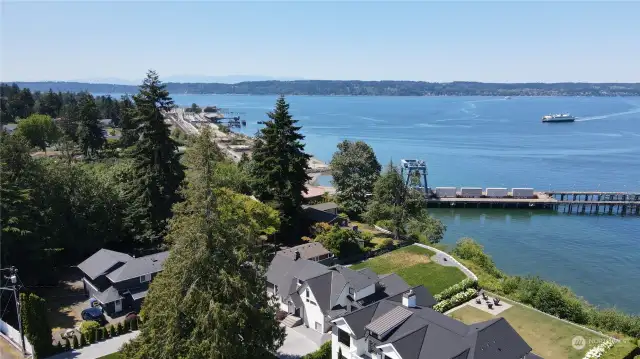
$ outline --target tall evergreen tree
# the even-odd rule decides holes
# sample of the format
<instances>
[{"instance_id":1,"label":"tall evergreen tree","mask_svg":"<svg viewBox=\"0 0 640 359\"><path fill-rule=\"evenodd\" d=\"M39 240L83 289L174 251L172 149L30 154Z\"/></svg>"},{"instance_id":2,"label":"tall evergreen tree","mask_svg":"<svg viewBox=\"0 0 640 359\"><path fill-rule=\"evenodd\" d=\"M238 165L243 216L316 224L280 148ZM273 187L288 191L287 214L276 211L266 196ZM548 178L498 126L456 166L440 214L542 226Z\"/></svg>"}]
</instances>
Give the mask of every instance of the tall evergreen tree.
<instances>
[{"instance_id":1,"label":"tall evergreen tree","mask_svg":"<svg viewBox=\"0 0 640 359\"><path fill-rule=\"evenodd\" d=\"M204 131L187 154L188 171L184 193L185 201L176 205L167 238L172 243L171 252L162 272L152 282L141 313L145 321L139 336L123 348L124 357L134 359L267 358L283 343L284 333L275 319L276 308L265 293L267 258L261 248L259 236L263 231L277 227L278 215L274 210L263 204L225 189L215 189L212 174L216 165L218 152L208 131ZM259 207L259 211L247 211L252 206Z\"/></svg>"},{"instance_id":2,"label":"tall evergreen tree","mask_svg":"<svg viewBox=\"0 0 640 359\"><path fill-rule=\"evenodd\" d=\"M134 104L129 97L130 96L123 95L121 99L118 111L119 124L121 127L121 137L119 141L121 147L128 147L133 145L137 141L139 137L134 116L136 116Z\"/></svg>"},{"instance_id":3,"label":"tall evergreen tree","mask_svg":"<svg viewBox=\"0 0 640 359\"><path fill-rule=\"evenodd\" d=\"M77 131L77 136L81 151L83 152L85 156L93 156L104 146L105 142L104 134L99 122L99 111L92 94L84 93L80 95L78 107L79 123Z\"/></svg>"},{"instance_id":4,"label":"tall evergreen tree","mask_svg":"<svg viewBox=\"0 0 640 359\"><path fill-rule=\"evenodd\" d=\"M274 111L267 114L269 119L256 137L253 153L253 163L251 167L254 193L261 201L271 203L280 213L281 224L279 237L288 242L295 241L300 233L302 194L306 189L305 183L310 179L307 173L310 156L304 152L303 136L300 132L301 127L296 126L297 121L289 114L289 106L286 102L284 96L280 96L276 103Z\"/></svg>"},{"instance_id":5,"label":"tall evergreen tree","mask_svg":"<svg viewBox=\"0 0 640 359\"><path fill-rule=\"evenodd\" d=\"M180 163L175 141L170 138L169 126L164 122L163 112L171 109L174 103L155 71L149 71L141 86L138 94L134 95L134 101L136 106L135 121L139 138L129 152L134 164L136 177L130 189L126 195L131 205L126 219L128 226L137 241L157 244L164 235L168 218L171 216L171 207L179 198L178 189L184 177L184 169Z\"/></svg>"}]
</instances>

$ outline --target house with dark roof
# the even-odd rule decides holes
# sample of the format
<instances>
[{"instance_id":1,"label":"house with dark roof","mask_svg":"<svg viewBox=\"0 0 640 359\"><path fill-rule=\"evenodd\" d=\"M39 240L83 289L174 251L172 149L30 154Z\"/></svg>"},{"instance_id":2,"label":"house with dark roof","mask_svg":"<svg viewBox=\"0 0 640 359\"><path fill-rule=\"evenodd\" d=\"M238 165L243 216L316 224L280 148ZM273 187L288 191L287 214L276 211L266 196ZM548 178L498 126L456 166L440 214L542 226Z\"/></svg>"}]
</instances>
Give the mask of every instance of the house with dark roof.
<instances>
[{"instance_id":1,"label":"house with dark roof","mask_svg":"<svg viewBox=\"0 0 640 359\"><path fill-rule=\"evenodd\" d=\"M338 216L338 204L331 202L321 203L313 205L303 205L302 207L307 221L311 225L317 223L323 222L331 224L339 224L345 226L347 221L343 219Z\"/></svg>"},{"instance_id":2,"label":"house with dark roof","mask_svg":"<svg viewBox=\"0 0 640 359\"><path fill-rule=\"evenodd\" d=\"M277 252L277 253L293 258L297 257L317 262L323 263L325 260L333 258L333 254L328 250L319 242L311 242L289 248L284 248Z\"/></svg>"},{"instance_id":3,"label":"house with dark roof","mask_svg":"<svg viewBox=\"0 0 640 359\"><path fill-rule=\"evenodd\" d=\"M401 278L395 274L380 276L368 269L355 270L342 266L334 266L328 267L314 261L304 259L299 256L289 256L278 252L271 263L267 272L267 291L278 304L281 310L286 312L290 315L285 319L284 324L290 326L301 324L322 333L329 331L332 325L332 320L382 299L396 295L409 289L408 284ZM431 297L429 305L435 305L435 300Z\"/></svg>"},{"instance_id":4,"label":"house with dark roof","mask_svg":"<svg viewBox=\"0 0 640 359\"><path fill-rule=\"evenodd\" d=\"M332 336L332 359L338 359L339 349L344 358L363 359L527 359L540 358L531 354L532 348L526 343L504 318L496 318L483 322L467 325L432 309L433 297L423 288L416 287L381 300L332 320L333 325Z\"/></svg>"},{"instance_id":5,"label":"house with dark roof","mask_svg":"<svg viewBox=\"0 0 640 359\"><path fill-rule=\"evenodd\" d=\"M87 296L94 298L99 302L109 316L116 316L131 311L139 311L143 300L147 293L150 283L154 276L162 270L162 265L170 253L167 251L136 258L127 254L106 249L101 249L78 265L83 274L84 289Z\"/></svg>"}]
</instances>

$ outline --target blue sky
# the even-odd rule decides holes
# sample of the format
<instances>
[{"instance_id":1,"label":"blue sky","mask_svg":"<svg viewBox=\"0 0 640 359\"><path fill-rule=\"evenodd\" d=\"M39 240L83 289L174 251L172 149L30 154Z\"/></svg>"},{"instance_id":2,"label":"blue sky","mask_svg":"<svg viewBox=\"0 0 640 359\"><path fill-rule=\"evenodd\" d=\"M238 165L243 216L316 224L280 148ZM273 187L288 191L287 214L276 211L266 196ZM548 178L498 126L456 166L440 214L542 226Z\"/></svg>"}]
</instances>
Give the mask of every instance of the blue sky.
<instances>
[{"instance_id":1,"label":"blue sky","mask_svg":"<svg viewBox=\"0 0 640 359\"><path fill-rule=\"evenodd\" d=\"M315 79L408 80L442 81L463 80L506 82L534 81L539 82L578 81L605 82L640 82L640 2L439 2L208 2L117 1L47 2L9 1L1 2L1 79L5 81L69 80L105 78L141 79L149 67L157 70L161 76L190 75L258 75Z\"/></svg>"}]
</instances>

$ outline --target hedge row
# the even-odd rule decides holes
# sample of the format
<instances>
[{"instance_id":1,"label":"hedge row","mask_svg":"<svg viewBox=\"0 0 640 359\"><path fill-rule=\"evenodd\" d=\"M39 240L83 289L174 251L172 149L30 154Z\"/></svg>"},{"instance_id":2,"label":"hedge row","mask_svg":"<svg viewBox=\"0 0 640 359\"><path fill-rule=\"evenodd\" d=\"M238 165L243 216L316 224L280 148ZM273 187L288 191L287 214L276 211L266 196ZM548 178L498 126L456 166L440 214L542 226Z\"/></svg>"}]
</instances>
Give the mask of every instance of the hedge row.
<instances>
[{"instance_id":1,"label":"hedge row","mask_svg":"<svg viewBox=\"0 0 640 359\"><path fill-rule=\"evenodd\" d=\"M105 340L124 334L128 332L137 330L142 324L141 320L137 317L134 319L127 319L124 323L120 322L116 325L108 325L104 327L100 327L98 323L91 321L86 321L81 324L79 337L78 335L74 335L70 341L68 337L56 342L53 346L53 352L57 354L66 351L83 347L100 341Z\"/></svg>"},{"instance_id":2,"label":"hedge row","mask_svg":"<svg viewBox=\"0 0 640 359\"><path fill-rule=\"evenodd\" d=\"M451 297L451 298L443 300L438 303L434 305L433 309L439 312L443 313L459 305L464 303L477 296L477 291L473 288L469 288L464 291L456 294Z\"/></svg>"},{"instance_id":3,"label":"hedge row","mask_svg":"<svg viewBox=\"0 0 640 359\"><path fill-rule=\"evenodd\" d=\"M475 279L470 278L466 278L460 282L449 287L434 296L435 300L439 302L446 299L450 298L456 294L461 292L469 288L476 288L477 283Z\"/></svg>"}]
</instances>

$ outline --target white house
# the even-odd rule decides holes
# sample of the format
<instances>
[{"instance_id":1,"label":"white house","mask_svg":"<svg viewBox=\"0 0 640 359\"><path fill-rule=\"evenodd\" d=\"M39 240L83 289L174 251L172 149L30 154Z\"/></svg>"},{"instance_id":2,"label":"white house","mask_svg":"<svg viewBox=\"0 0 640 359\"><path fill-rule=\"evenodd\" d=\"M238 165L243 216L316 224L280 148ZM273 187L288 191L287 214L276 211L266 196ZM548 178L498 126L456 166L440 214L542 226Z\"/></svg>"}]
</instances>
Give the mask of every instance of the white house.
<instances>
[{"instance_id":1,"label":"white house","mask_svg":"<svg viewBox=\"0 0 640 359\"><path fill-rule=\"evenodd\" d=\"M426 288L418 286L397 295L386 298L333 320L332 339L332 359L523 359L541 358L531 353L531 348L516 332L504 318L497 318L484 322L467 325L431 309L436 302Z\"/></svg>"},{"instance_id":2,"label":"white house","mask_svg":"<svg viewBox=\"0 0 640 359\"><path fill-rule=\"evenodd\" d=\"M408 290L409 286L398 276L394 274L380 277L369 269L365 269L356 271L343 266L337 266L327 267L317 262L302 258L298 255L292 257L284 254L278 253L272 261L267 274L267 290L279 304L281 310L290 314L283 324L290 326L301 324L323 333L329 331L332 325L331 320L385 298Z\"/></svg>"}]
</instances>

